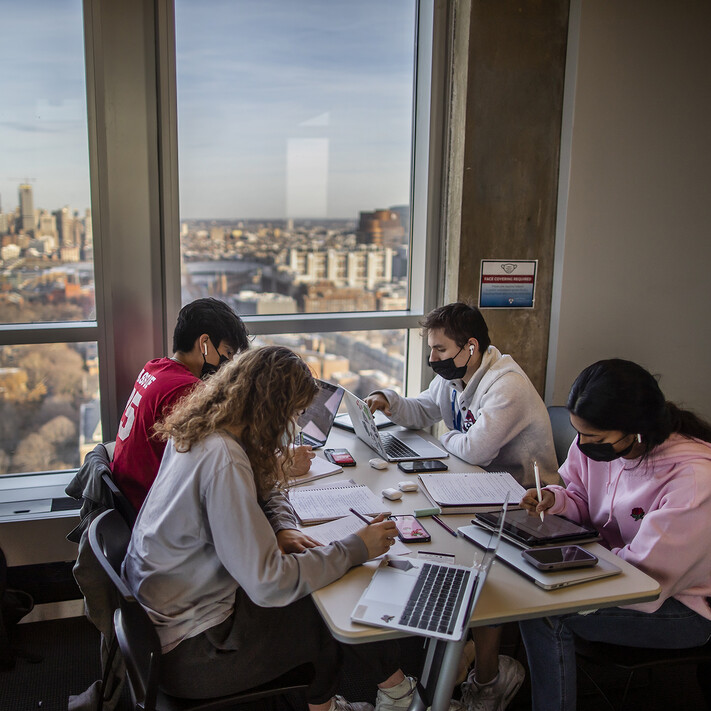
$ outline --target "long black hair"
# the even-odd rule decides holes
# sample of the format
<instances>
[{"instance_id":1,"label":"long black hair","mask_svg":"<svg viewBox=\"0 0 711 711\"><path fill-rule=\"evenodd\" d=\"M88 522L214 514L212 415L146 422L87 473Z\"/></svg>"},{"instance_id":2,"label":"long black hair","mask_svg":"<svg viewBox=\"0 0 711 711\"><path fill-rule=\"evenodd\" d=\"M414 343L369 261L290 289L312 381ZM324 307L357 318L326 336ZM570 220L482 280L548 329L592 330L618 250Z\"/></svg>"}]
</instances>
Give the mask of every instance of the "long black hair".
<instances>
[{"instance_id":1,"label":"long black hair","mask_svg":"<svg viewBox=\"0 0 711 711\"><path fill-rule=\"evenodd\" d=\"M711 443L711 425L689 410L685 410L666 400L654 376L638 364L622 359L600 360L583 370L572 385L567 402L567 410L599 430L617 430L629 434L640 434L645 448L644 456L674 433L696 438Z\"/></svg>"}]
</instances>

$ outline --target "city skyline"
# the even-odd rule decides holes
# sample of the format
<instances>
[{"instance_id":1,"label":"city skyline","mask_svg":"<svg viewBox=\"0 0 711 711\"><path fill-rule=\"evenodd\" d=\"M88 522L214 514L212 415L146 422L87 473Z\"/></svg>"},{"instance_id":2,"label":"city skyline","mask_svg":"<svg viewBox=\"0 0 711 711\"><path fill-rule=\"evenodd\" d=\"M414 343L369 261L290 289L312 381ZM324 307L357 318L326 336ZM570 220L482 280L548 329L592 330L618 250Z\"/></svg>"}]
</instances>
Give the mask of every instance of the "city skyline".
<instances>
[{"instance_id":1,"label":"city skyline","mask_svg":"<svg viewBox=\"0 0 711 711\"><path fill-rule=\"evenodd\" d=\"M409 202L414 28L414 3L410 0L348 2L311 0L300 3L213 0L210 4L176 0L180 193L180 219L354 219L361 208L375 209ZM0 150L4 156L0 184L1 209L7 213L15 203L18 184L28 179L35 189L35 207L67 205L82 212L90 206L81 0L41 0L39 9L0 0L7 37L2 54L7 70L0 79Z\"/></svg>"}]
</instances>

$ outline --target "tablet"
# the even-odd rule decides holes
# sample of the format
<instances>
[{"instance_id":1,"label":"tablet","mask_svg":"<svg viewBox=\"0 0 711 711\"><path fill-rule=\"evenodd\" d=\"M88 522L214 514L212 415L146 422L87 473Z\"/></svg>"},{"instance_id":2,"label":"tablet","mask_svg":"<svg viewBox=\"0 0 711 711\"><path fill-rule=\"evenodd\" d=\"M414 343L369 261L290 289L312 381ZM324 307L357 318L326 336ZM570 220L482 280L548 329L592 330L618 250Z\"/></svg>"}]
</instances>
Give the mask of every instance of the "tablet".
<instances>
[{"instance_id":1,"label":"tablet","mask_svg":"<svg viewBox=\"0 0 711 711\"><path fill-rule=\"evenodd\" d=\"M531 547L572 542L599 540L600 536L595 529L575 523L561 516L553 514L547 514L541 522L539 515L531 515L525 510L508 510L503 529L503 536L520 546ZM497 529L501 511L478 513L474 522L490 529Z\"/></svg>"}]
</instances>

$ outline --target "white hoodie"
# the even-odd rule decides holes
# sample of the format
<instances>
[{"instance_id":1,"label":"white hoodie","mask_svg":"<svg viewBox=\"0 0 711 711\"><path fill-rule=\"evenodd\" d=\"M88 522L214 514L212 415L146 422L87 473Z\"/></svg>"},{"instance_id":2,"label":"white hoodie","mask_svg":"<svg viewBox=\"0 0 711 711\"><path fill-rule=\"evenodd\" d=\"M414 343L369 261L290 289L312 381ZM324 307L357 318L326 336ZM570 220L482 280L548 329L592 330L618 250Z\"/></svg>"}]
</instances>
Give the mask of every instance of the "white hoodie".
<instances>
[{"instance_id":1,"label":"white hoodie","mask_svg":"<svg viewBox=\"0 0 711 711\"><path fill-rule=\"evenodd\" d=\"M428 388L417 397L406 398L389 389L381 391L389 402L393 421L408 428L422 429L442 420L450 430L440 438L443 445L449 452L470 463L494 471L508 471L524 486L533 485L533 461L537 461L543 483L550 484L558 483L557 464L549 416L543 401L522 369L509 355L502 355L494 346L489 346L483 356L481 365L464 388L462 379L450 381L436 375Z\"/></svg>"}]
</instances>

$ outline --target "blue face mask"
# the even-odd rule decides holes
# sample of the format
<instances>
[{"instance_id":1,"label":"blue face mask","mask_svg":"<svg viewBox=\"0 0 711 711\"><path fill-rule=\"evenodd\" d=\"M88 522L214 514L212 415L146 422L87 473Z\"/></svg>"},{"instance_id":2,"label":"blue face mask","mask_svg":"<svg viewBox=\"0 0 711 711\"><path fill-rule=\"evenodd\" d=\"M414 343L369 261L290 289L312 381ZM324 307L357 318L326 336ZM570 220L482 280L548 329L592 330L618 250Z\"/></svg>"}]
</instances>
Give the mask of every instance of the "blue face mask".
<instances>
[{"instance_id":1,"label":"blue face mask","mask_svg":"<svg viewBox=\"0 0 711 711\"><path fill-rule=\"evenodd\" d=\"M467 367L472 355L471 351L467 361L464 365L459 367L454 364L454 360L463 349L463 345L454 357L443 360L438 360L434 361L428 360L428 364L436 374L447 380L462 379L466 373Z\"/></svg>"},{"instance_id":2,"label":"blue face mask","mask_svg":"<svg viewBox=\"0 0 711 711\"><path fill-rule=\"evenodd\" d=\"M609 462L626 455L631 451L635 444L634 439L630 445L622 450L618 451L614 450L614 443L580 443L580 435L578 435L577 441L577 445L580 451L587 457L592 460L600 462Z\"/></svg>"}]
</instances>

